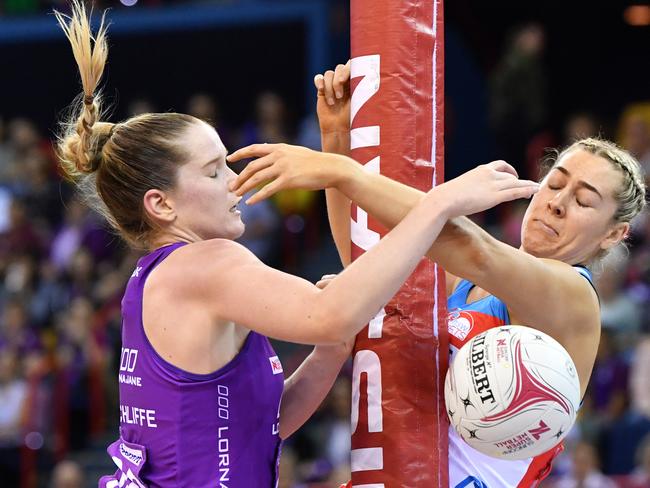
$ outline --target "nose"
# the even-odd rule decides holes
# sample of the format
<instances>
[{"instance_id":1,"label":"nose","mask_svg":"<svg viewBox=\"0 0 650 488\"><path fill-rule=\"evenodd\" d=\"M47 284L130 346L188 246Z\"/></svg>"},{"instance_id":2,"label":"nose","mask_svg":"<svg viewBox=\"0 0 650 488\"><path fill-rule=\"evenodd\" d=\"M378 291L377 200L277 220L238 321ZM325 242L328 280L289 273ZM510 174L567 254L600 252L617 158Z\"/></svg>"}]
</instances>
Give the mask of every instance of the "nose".
<instances>
[{"instance_id":1,"label":"nose","mask_svg":"<svg viewBox=\"0 0 650 488\"><path fill-rule=\"evenodd\" d=\"M563 192L558 192L548 201L547 206L549 211L554 215L559 218L564 217L566 209L564 201Z\"/></svg>"},{"instance_id":2,"label":"nose","mask_svg":"<svg viewBox=\"0 0 650 488\"><path fill-rule=\"evenodd\" d=\"M226 166L226 180L228 184L228 185L237 178L238 174L233 171L229 166Z\"/></svg>"}]
</instances>

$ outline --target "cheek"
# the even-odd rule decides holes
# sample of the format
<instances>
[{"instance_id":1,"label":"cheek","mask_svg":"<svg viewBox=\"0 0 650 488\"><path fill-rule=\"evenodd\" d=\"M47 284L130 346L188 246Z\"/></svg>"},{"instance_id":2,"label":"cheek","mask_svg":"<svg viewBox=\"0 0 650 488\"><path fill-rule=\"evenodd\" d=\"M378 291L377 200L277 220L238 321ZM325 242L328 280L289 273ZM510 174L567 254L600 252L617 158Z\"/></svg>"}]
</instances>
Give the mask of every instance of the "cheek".
<instances>
[{"instance_id":1,"label":"cheek","mask_svg":"<svg viewBox=\"0 0 650 488\"><path fill-rule=\"evenodd\" d=\"M536 203L535 199L537 195L535 195L529 204L523 217L522 222L522 231L529 223L530 218L536 207Z\"/></svg>"},{"instance_id":2,"label":"cheek","mask_svg":"<svg viewBox=\"0 0 650 488\"><path fill-rule=\"evenodd\" d=\"M572 221L570 231L582 245L586 247L603 239L607 233L606 223L599 215L586 215L576 215Z\"/></svg>"},{"instance_id":3,"label":"cheek","mask_svg":"<svg viewBox=\"0 0 650 488\"><path fill-rule=\"evenodd\" d=\"M201 187L200 191L196 191L196 198L200 200L202 205L208 205L213 207L218 206L225 206L227 201L227 192L224 185L212 179L208 179Z\"/></svg>"}]
</instances>

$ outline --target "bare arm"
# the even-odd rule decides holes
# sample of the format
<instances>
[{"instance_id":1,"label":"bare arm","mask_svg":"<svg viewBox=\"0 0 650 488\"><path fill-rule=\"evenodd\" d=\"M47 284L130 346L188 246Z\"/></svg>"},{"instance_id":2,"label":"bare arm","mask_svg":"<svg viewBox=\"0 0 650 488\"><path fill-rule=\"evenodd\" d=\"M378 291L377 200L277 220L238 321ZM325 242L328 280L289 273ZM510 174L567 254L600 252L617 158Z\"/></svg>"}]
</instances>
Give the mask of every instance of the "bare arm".
<instances>
[{"instance_id":1,"label":"bare arm","mask_svg":"<svg viewBox=\"0 0 650 488\"><path fill-rule=\"evenodd\" d=\"M320 290L309 282L266 266L242 246L230 241L218 240L200 242L179 250L179 256L185 255L188 263L205 263L199 269L195 269L184 278L189 282L178 288L196 291L196 298L217 318L233 322L273 338L307 344L330 344L339 343L356 334L394 294L415 267L442 227L447 217L446 206L432 193L424 202L376 246L333 280L326 289ZM354 300L349 300L350 290L365 290L363 294Z\"/></svg>"},{"instance_id":2,"label":"bare arm","mask_svg":"<svg viewBox=\"0 0 650 488\"><path fill-rule=\"evenodd\" d=\"M314 81L317 92L317 111L321 133L321 147L324 152L339 154L346 156L350 156L350 95L349 90L350 60L344 65L339 64L335 70L330 70L315 76ZM349 198L334 187L325 188L328 218L333 237L343 266L346 267L351 261L350 220L351 202Z\"/></svg>"},{"instance_id":3,"label":"bare arm","mask_svg":"<svg viewBox=\"0 0 650 488\"><path fill-rule=\"evenodd\" d=\"M284 440L301 427L320 405L334 383L343 364L350 356L354 343L354 337L342 344L333 346L316 346L312 352L292 375L285 380L280 412L280 435ZM328 285L336 275L324 275L315 286L321 289Z\"/></svg>"},{"instance_id":4,"label":"bare arm","mask_svg":"<svg viewBox=\"0 0 650 488\"><path fill-rule=\"evenodd\" d=\"M599 335L599 317L597 297L588 282L567 264L554 260L540 259L498 241L465 217L451 218L426 254L451 273L469 280L503 300L510 310L512 319L545 332L557 339L571 354L577 366L584 390L590 374ZM261 191L263 198L285 187L303 187L303 181L309 181L309 188L335 187L390 229L414 206L419 206L424 194L417 190L379 175L367 173L354 161L336 155L290 150L288 156L279 158L266 167L264 175L252 162L240 176L242 188L257 184L270 178L275 180ZM480 186L468 185L458 191L466 196L468 187L478 192ZM455 197L447 193L447 198Z\"/></svg>"},{"instance_id":5,"label":"bare arm","mask_svg":"<svg viewBox=\"0 0 650 488\"><path fill-rule=\"evenodd\" d=\"M325 189L328 218L332 234L343 266L345 267L349 265L351 261L350 224L351 199L334 187ZM350 142L349 132L344 133L326 134L321 134L322 147L323 151L345 155L349 154Z\"/></svg>"},{"instance_id":6,"label":"bare arm","mask_svg":"<svg viewBox=\"0 0 650 488\"><path fill-rule=\"evenodd\" d=\"M438 238L427 252L427 256L440 264L450 273L467 279L504 301L515 320L547 333L559 340L571 354L581 377L583 390L590 375L599 334L599 317L597 297L588 282L568 265L559 261L537 258L497 240L466 217L456 217L447 222ZM340 178L335 178L341 190L355 202L390 228L414 205L422 199L422 192L379 175L369 174L351 166L338 172Z\"/></svg>"},{"instance_id":7,"label":"bare arm","mask_svg":"<svg viewBox=\"0 0 650 488\"><path fill-rule=\"evenodd\" d=\"M503 300L507 305L513 319L548 333L560 341L569 351L576 362L584 388L593 364L593 353L598 342L599 318L597 298L591 286L568 265L557 261L536 258L496 240L464 216L449 220L427 254L433 260L441 264L448 272L447 291L453 287L455 275L468 279ZM245 189L270 179L274 180L261 195L259 200L285 188L335 188L391 229L400 219L424 197L422 192L379 175L365 173L358 164L332 155L320 156L293 154L291 158L282 158L264 165L264 172L258 171L254 164L244 171L236 184ZM335 80L326 77L315 83L319 92L319 114L324 149L334 152L344 152L343 137L331 135L349 131L349 119L328 105L322 104L321 94L333 88ZM339 223L349 220L349 205L343 197L330 203L327 209L339 216L331 215L332 228L337 244L349 238L349 230ZM476 192L477 186L468 185L461 191L466 194L468 188ZM335 98L335 104L343 105L344 99ZM344 263L346 256L341 253Z\"/></svg>"},{"instance_id":8,"label":"bare arm","mask_svg":"<svg viewBox=\"0 0 650 488\"><path fill-rule=\"evenodd\" d=\"M273 337L296 342L311 343L339 342L357 333L370 318L393 296L438 235L448 217L473 213L501 202L530 195L538 189L535 183L518 179L513 175L514 169L502 161L481 166L428 192L400 223L375 246L350 265L324 290L320 291L303 281L266 267L241 250L230 252L225 263L215 257L201 260L206 263L219 262L212 272L216 276L229 276L226 289L216 286L212 299L219 308L217 315ZM282 144L257 144L238 150L227 158L232 162L248 157L259 157L243 170L240 176L245 183L239 187L237 181L232 182L231 189L241 194L258 181L273 180L248 201L257 201L274 192L288 180L273 175L292 160L312 161L322 159L327 165L332 158L344 167L359 167L355 162L343 156L321 153L304 148ZM352 301L348 300L350 290L364 290L363 294ZM255 289L256 306L250 306L250 296L244 292ZM300 181L302 188L311 188L310 181ZM312 175L315 183L320 184L318 171ZM268 316L274 317L274 325L268 325ZM468 187L476 188L472 193L462 191ZM214 279L206 278L205 282L213 283Z\"/></svg>"},{"instance_id":9,"label":"bare arm","mask_svg":"<svg viewBox=\"0 0 650 488\"><path fill-rule=\"evenodd\" d=\"M350 354L334 353L324 350L323 346L317 346L294 373L285 381L280 412L280 438L285 439L295 432L307 421L320 405L334 383L342 366Z\"/></svg>"},{"instance_id":10,"label":"bare arm","mask_svg":"<svg viewBox=\"0 0 650 488\"><path fill-rule=\"evenodd\" d=\"M504 301L515 318L557 337L563 337L568 321L578 320L582 323L594 324L594 313L598 310L592 288L568 266L558 262L538 259L498 241L465 217L458 217L449 220L427 254L433 260L441 264L447 272L447 294L453 290L456 275L472 281ZM332 159L331 173L326 178L330 183L327 189L332 197L328 205L332 232L340 250L339 241L349 240L349 199L391 228L422 198L422 192L379 175L365 173L359 166ZM345 154L349 151L349 90L350 68L348 63L314 78L317 94L317 108L324 151ZM585 328L591 336L594 328L590 325ZM567 316L567 310L573 310L573 314ZM570 336L582 336L579 331ZM341 225L347 215L346 226Z\"/></svg>"}]
</instances>

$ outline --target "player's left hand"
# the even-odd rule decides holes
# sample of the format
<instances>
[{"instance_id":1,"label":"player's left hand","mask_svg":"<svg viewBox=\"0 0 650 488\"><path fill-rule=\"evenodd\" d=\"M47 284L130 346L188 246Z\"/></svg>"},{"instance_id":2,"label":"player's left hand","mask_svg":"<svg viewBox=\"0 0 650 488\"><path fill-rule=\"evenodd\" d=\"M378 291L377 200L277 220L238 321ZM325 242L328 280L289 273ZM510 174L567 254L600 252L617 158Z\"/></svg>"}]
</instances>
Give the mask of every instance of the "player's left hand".
<instances>
[{"instance_id":1,"label":"player's left hand","mask_svg":"<svg viewBox=\"0 0 650 488\"><path fill-rule=\"evenodd\" d=\"M350 128L350 60L345 64L340 64L333 70L329 70L322 74L317 74L314 78L314 82L317 92L317 112L321 133L326 134L338 132L349 132Z\"/></svg>"}]
</instances>

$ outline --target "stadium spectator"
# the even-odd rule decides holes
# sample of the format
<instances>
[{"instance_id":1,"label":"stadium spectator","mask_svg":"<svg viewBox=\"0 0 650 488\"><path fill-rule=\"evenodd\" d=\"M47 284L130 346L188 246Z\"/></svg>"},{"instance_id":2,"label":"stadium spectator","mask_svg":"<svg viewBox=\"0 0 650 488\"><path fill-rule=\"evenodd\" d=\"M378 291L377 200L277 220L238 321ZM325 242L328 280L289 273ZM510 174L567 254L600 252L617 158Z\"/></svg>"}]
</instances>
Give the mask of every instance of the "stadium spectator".
<instances>
[{"instance_id":1,"label":"stadium spectator","mask_svg":"<svg viewBox=\"0 0 650 488\"><path fill-rule=\"evenodd\" d=\"M64 460L57 464L53 471L52 478L50 485L50 488L85 488L85 478L82 470L79 464L70 460Z\"/></svg>"},{"instance_id":2,"label":"stadium spectator","mask_svg":"<svg viewBox=\"0 0 650 488\"><path fill-rule=\"evenodd\" d=\"M572 456L573 462L572 473L561 478L554 484L554 488L616 488L615 483L604 476L599 470L597 453L593 445L582 442L576 446Z\"/></svg>"},{"instance_id":3,"label":"stadium spectator","mask_svg":"<svg viewBox=\"0 0 650 488\"><path fill-rule=\"evenodd\" d=\"M26 384L18 372L19 364L16 352L11 350L3 350L0 354L0 478L5 486L19 486L20 451L23 435L21 420L26 400L27 392Z\"/></svg>"}]
</instances>

